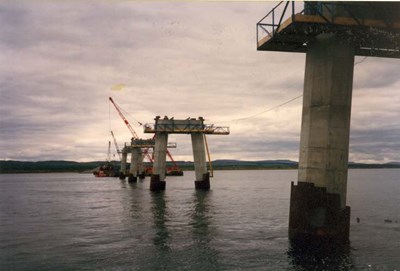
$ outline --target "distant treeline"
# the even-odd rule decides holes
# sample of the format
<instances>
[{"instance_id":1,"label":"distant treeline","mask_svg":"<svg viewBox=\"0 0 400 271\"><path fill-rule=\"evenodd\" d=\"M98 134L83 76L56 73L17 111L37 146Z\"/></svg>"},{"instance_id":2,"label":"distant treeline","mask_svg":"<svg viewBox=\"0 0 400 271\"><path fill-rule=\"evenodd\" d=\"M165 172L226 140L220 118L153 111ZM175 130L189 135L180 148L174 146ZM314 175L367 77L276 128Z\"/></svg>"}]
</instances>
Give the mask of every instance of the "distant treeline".
<instances>
[{"instance_id":1,"label":"distant treeline","mask_svg":"<svg viewBox=\"0 0 400 271\"><path fill-rule=\"evenodd\" d=\"M0 173L33 173L56 172L81 172L93 169L105 163L100 161L88 162L60 161L40 161L36 162L20 161L16 161L11 160L7 161L0 161Z\"/></svg>"},{"instance_id":2,"label":"distant treeline","mask_svg":"<svg viewBox=\"0 0 400 271\"><path fill-rule=\"evenodd\" d=\"M98 167L106 163L105 161L82 162L66 161L40 161L36 162L16 161L8 160L10 161L0 161L0 173L33 173L56 172L87 172L89 173ZM211 163L214 170L247 170L270 169L297 169L299 163L288 160L274 160L252 161L226 160L216 160ZM376 164L349 163L349 168L400 168L400 163L393 162L395 163ZM182 170L193 170L194 168L193 162L179 161L177 163ZM116 161L111 161L115 166L119 168L120 163ZM172 165L169 161L166 166L170 166ZM129 168L129 162L127 166Z\"/></svg>"}]
</instances>

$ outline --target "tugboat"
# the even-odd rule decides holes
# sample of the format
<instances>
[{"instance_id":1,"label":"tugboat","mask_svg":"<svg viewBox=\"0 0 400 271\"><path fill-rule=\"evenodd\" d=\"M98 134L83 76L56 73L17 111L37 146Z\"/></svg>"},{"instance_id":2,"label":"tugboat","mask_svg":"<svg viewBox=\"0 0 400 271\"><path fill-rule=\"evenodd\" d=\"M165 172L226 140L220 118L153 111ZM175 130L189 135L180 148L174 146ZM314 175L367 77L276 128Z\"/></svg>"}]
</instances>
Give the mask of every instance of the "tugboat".
<instances>
[{"instance_id":1,"label":"tugboat","mask_svg":"<svg viewBox=\"0 0 400 271\"><path fill-rule=\"evenodd\" d=\"M111 143L109 140L108 149L107 163L96 168L93 172L94 176L97 177L117 177L118 175L118 171L110 161L110 147Z\"/></svg>"},{"instance_id":2,"label":"tugboat","mask_svg":"<svg viewBox=\"0 0 400 271\"><path fill-rule=\"evenodd\" d=\"M101 167L96 168L94 172L93 171L94 176L99 177L115 177L117 176L117 172L115 171L114 166L110 163L106 163L106 164L99 166Z\"/></svg>"},{"instance_id":3,"label":"tugboat","mask_svg":"<svg viewBox=\"0 0 400 271\"><path fill-rule=\"evenodd\" d=\"M169 167L166 172L166 176L182 176L184 175L182 170L180 168L176 167Z\"/></svg>"}]
</instances>

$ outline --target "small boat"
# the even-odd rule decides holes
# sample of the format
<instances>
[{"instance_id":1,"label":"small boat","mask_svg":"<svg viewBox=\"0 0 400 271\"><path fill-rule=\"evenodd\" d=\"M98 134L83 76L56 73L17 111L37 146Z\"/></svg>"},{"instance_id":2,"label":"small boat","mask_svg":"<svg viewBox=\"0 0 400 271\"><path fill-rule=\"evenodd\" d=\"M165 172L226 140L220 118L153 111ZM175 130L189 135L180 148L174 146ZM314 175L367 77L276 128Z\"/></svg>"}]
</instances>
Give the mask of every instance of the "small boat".
<instances>
[{"instance_id":1,"label":"small boat","mask_svg":"<svg viewBox=\"0 0 400 271\"><path fill-rule=\"evenodd\" d=\"M109 140L108 149L108 153L107 160L106 164L100 166L93 171L94 176L99 177L115 177L119 176L118 171L110 161L110 153L111 155L110 148L111 143Z\"/></svg>"},{"instance_id":2,"label":"small boat","mask_svg":"<svg viewBox=\"0 0 400 271\"><path fill-rule=\"evenodd\" d=\"M167 168L166 175L167 176L182 176L184 175L182 170L178 168Z\"/></svg>"},{"instance_id":3,"label":"small boat","mask_svg":"<svg viewBox=\"0 0 400 271\"><path fill-rule=\"evenodd\" d=\"M118 176L118 172L115 168L111 163L107 163L107 164L101 166L97 168L93 171L94 176L99 177L116 177Z\"/></svg>"}]
</instances>

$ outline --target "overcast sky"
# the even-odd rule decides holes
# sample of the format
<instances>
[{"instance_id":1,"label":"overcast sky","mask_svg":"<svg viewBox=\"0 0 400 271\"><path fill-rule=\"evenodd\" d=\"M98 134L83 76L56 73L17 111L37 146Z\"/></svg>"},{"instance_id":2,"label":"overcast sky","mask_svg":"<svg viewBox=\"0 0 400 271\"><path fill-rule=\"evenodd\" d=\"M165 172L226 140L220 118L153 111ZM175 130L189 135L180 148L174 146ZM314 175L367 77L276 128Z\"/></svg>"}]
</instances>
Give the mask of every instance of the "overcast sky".
<instances>
[{"instance_id":1,"label":"overcast sky","mask_svg":"<svg viewBox=\"0 0 400 271\"><path fill-rule=\"evenodd\" d=\"M182 118L203 116L209 124L229 126L232 133L228 136L208 136L212 159L239 159L244 160L289 159L298 161L302 101L301 97L279 108L262 114L258 114L301 95L303 86L305 54L256 51L256 23L276 4L269 2L190 2L56 1L0 1L0 103L0 159L27 160L33 161L54 159L84 161L102 160L106 158L111 127L120 146L131 138L131 134L108 101L110 95L127 113L127 117L139 136L146 138L153 135L145 134L135 120L151 124L156 115ZM350 148L350 160L360 162L379 162L400 161L400 59L368 58L355 67ZM189 135L170 135L170 141L179 144L171 152L176 160L193 160ZM117 84L126 84L122 90L111 90ZM356 62L364 59L356 56Z\"/></svg>"}]
</instances>

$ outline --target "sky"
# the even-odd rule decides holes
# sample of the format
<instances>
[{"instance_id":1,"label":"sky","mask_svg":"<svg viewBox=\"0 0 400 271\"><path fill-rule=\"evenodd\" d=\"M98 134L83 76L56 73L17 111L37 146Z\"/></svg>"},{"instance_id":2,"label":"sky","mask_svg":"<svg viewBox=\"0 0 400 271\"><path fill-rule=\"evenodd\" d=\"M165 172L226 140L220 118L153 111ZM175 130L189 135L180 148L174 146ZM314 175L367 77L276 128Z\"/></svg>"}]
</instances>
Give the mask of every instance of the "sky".
<instances>
[{"instance_id":1,"label":"sky","mask_svg":"<svg viewBox=\"0 0 400 271\"><path fill-rule=\"evenodd\" d=\"M298 161L305 54L256 51L256 23L275 6L275 2L191 2L97 1L1 1L0 8L0 159L31 161L56 160L93 161L106 159L111 129L120 147L130 140L131 134L107 98L111 96L124 111L127 118L140 137L149 139L152 134L143 134L143 128L136 122L153 123L156 115L181 119L203 116L208 124L231 127L229 136L211 135L207 137L212 159L268 160L287 159ZM349 160L355 162L382 163L400 160L400 63L398 59L356 57L354 75ZM169 142L177 142L178 148L170 150L175 160L193 160L189 135L170 135ZM123 84L120 90L113 86ZM111 151L116 159L114 145Z\"/></svg>"}]
</instances>

